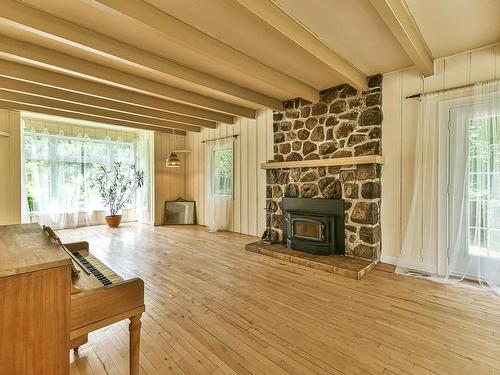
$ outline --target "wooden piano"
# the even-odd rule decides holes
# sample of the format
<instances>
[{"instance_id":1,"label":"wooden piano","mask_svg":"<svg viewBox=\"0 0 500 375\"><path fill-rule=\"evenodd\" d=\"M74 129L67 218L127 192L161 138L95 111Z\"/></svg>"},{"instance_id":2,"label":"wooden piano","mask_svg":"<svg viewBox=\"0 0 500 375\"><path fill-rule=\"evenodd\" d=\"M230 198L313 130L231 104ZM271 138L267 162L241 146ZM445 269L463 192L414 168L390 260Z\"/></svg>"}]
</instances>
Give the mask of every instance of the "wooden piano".
<instances>
[{"instance_id":1,"label":"wooden piano","mask_svg":"<svg viewBox=\"0 0 500 375\"><path fill-rule=\"evenodd\" d=\"M86 242L64 244L50 228L43 228L36 224L22 224L18 225L0 226L0 373L4 375L17 374L56 375L69 373L69 349L76 349L87 341L87 333L124 319L130 319L129 329L130 333L129 341L130 375L139 374L140 317L144 310L144 284L140 278L124 280L92 255Z\"/></svg>"}]
</instances>

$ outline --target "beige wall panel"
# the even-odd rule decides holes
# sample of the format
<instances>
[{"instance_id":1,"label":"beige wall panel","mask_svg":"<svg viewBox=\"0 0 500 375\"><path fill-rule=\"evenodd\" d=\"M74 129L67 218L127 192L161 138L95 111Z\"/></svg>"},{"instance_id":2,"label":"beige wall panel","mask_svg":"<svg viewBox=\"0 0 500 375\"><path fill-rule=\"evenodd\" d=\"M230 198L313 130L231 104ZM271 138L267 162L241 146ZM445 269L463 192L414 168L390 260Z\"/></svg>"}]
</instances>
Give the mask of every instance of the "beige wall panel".
<instances>
[{"instance_id":1,"label":"beige wall panel","mask_svg":"<svg viewBox=\"0 0 500 375\"><path fill-rule=\"evenodd\" d=\"M435 74L432 76L424 78L424 92L429 92L444 89L444 81L445 76L444 72L445 68L445 63L444 59L434 61L434 70Z\"/></svg>"},{"instance_id":2,"label":"beige wall panel","mask_svg":"<svg viewBox=\"0 0 500 375\"><path fill-rule=\"evenodd\" d=\"M382 251L386 258L396 258L399 254L399 250L401 246L402 229L401 218L401 171L401 143L402 103L401 98L402 94L402 76L403 72L397 72L384 76L382 89L384 113L383 126L383 153L385 156L385 163L382 168L382 202L381 209Z\"/></svg>"},{"instance_id":3,"label":"beige wall panel","mask_svg":"<svg viewBox=\"0 0 500 375\"><path fill-rule=\"evenodd\" d=\"M204 158L203 149L199 147L193 147L191 142L187 147L192 150L192 154L187 155L187 159L193 159L195 167L195 171L193 174L193 179L192 184L196 185L196 195L187 198L198 202L204 202L203 195L204 190L203 187L203 181L204 171L203 164ZM204 207L197 203L197 217L198 223L203 224ZM197 144L201 142L202 138L200 133L195 134L191 133L193 137L193 141Z\"/></svg>"},{"instance_id":4,"label":"beige wall panel","mask_svg":"<svg viewBox=\"0 0 500 375\"><path fill-rule=\"evenodd\" d=\"M200 141L239 134L234 144L234 175L233 190L234 194L232 231L252 235L261 236L265 228L265 207L266 203L265 176L265 171L260 169L260 163L272 158L272 110L263 110L258 112L256 120L239 118L234 125L220 124L216 130L205 129L199 134L190 133L186 138L186 147L192 151L187 155L186 187L187 199L196 200L198 223L203 225L205 215L204 208L205 198L208 188L205 179L206 168L205 164L204 146Z\"/></svg>"},{"instance_id":5,"label":"beige wall panel","mask_svg":"<svg viewBox=\"0 0 500 375\"><path fill-rule=\"evenodd\" d=\"M250 174L248 170L249 151L248 147L249 139L249 130L248 121L242 118L240 123L241 129L241 134L246 136L238 138L239 145L240 161L239 166L236 167L241 171L240 184L240 200L241 208L239 213L241 225L241 233L250 233L249 228L249 185L252 181L250 179Z\"/></svg>"},{"instance_id":6,"label":"beige wall panel","mask_svg":"<svg viewBox=\"0 0 500 375\"><path fill-rule=\"evenodd\" d=\"M444 71L445 87L443 88L447 89L460 86L465 85L470 83L469 76L470 78L470 53L455 56L445 59L445 69Z\"/></svg>"},{"instance_id":7,"label":"beige wall panel","mask_svg":"<svg viewBox=\"0 0 500 375\"><path fill-rule=\"evenodd\" d=\"M494 52L493 57L495 61L495 78L500 79L500 43L495 46L494 47Z\"/></svg>"},{"instance_id":8,"label":"beige wall panel","mask_svg":"<svg viewBox=\"0 0 500 375\"><path fill-rule=\"evenodd\" d=\"M185 154L178 154L181 164L181 168L167 168L165 165L169 153L176 149L185 149L185 136L182 136L170 134L155 132L154 137L154 169L155 173L154 182L154 196L155 206L154 221L155 225L164 225L164 209L165 201L174 200L180 197L186 199L186 158Z\"/></svg>"},{"instance_id":9,"label":"beige wall panel","mask_svg":"<svg viewBox=\"0 0 500 375\"><path fill-rule=\"evenodd\" d=\"M500 77L500 43L494 46L442 59L436 60L435 65L435 75L424 79L418 75L415 69L411 69L384 75L383 92L383 109L384 117L382 137L383 151L386 161L383 167L382 186L382 261L391 263L395 263L400 253L404 227L407 221L413 192L415 139L418 122L418 99L405 99L405 96L424 91L426 92L450 88ZM416 263L420 262L422 269L434 269L437 265L437 254L422 254L421 259L415 259ZM423 209L427 209L424 199L419 199Z\"/></svg>"},{"instance_id":10,"label":"beige wall panel","mask_svg":"<svg viewBox=\"0 0 500 375\"><path fill-rule=\"evenodd\" d=\"M256 132L257 146L256 155L257 159L256 164L257 182L256 180L257 196L256 206L257 224L256 232L259 236L265 231L266 213L264 209L266 206L266 170L260 169L259 164L267 162L268 139L267 134L271 130L272 132L272 126L267 126L264 124L272 124L272 113L267 111L266 110L265 114L257 119L258 122Z\"/></svg>"},{"instance_id":11,"label":"beige wall panel","mask_svg":"<svg viewBox=\"0 0 500 375\"><path fill-rule=\"evenodd\" d=\"M241 214L242 210L241 185L241 176L246 172L241 170L241 162L242 158L241 149L241 138L243 136L241 124L241 119L239 119L234 125L232 130L234 135L239 134L241 137L238 137L239 140L235 143L236 147L234 157L234 197L233 208L234 212L233 217L233 231L240 233L247 233L242 230Z\"/></svg>"},{"instance_id":12,"label":"beige wall panel","mask_svg":"<svg viewBox=\"0 0 500 375\"><path fill-rule=\"evenodd\" d=\"M197 182L198 166L198 148L196 148L191 151L190 156L185 158L186 162L186 197L198 197L198 193L199 187ZM185 139L185 144L192 144L200 135L197 133L188 132ZM200 210L196 206L196 214L198 215Z\"/></svg>"},{"instance_id":13,"label":"beige wall panel","mask_svg":"<svg viewBox=\"0 0 500 375\"><path fill-rule=\"evenodd\" d=\"M0 225L19 223L21 222L21 177L20 122L20 117L18 112L0 110L0 131L9 134L9 137L0 135Z\"/></svg>"},{"instance_id":14,"label":"beige wall panel","mask_svg":"<svg viewBox=\"0 0 500 375\"><path fill-rule=\"evenodd\" d=\"M495 60L494 55L495 51L495 47L487 48L472 52L470 56L470 82L476 82L490 80L495 78Z\"/></svg>"}]
</instances>

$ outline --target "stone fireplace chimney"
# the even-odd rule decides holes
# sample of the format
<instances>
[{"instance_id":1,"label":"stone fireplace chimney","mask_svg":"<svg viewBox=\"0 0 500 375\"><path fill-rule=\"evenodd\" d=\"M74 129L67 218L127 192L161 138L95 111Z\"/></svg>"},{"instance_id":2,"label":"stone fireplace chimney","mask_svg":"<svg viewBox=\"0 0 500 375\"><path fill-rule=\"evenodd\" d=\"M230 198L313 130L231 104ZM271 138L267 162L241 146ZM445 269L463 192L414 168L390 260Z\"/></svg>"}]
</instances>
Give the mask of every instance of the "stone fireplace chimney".
<instances>
[{"instance_id":1,"label":"stone fireplace chimney","mask_svg":"<svg viewBox=\"0 0 500 375\"><path fill-rule=\"evenodd\" d=\"M339 158L370 155L381 155L382 93L381 94L382 76L378 75L369 78L369 89L360 93L348 84L324 90L318 103L308 103L298 98L284 103L284 112L274 111L274 161L279 162ZM337 166L276 169L268 169L267 174L267 228L274 240L283 242L283 197L298 198L339 199L344 200L345 254L378 261L380 257L380 192L381 165L373 163Z\"/></svg>"}]
</instances>

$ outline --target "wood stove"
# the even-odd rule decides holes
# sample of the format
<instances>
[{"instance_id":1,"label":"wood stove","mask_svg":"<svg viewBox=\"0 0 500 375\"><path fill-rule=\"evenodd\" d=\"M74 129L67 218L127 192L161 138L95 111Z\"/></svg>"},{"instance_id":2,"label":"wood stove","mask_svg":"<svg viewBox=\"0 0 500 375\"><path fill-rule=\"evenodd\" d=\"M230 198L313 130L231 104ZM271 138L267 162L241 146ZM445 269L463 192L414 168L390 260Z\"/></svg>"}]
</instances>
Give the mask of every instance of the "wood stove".
<instances>
[{"instance_id":1,"label":"wood stove","mask_svg":"<svg viewBox=\"0 0 500 375\"><path fill-rule=\"evenodd\" d=\"M319 255L345 255L344 224L344 207L342 199L287 198L283 198L284 224L284 239L288 247L297 250Z\"/></svg>"}]
</instances>

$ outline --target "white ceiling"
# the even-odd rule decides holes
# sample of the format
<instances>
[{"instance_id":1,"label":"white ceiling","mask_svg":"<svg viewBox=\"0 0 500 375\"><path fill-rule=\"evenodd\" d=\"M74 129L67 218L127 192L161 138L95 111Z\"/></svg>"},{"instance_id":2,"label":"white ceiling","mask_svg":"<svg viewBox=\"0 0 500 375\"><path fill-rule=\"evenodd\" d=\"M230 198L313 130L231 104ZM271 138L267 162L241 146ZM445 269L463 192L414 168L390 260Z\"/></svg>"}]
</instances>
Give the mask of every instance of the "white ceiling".
<instances>
[{"instance_id":1,"label":"white ceiling","mask_svg":"<svg viewBox=\"0 0 500 375\"><path fill-rule=\"evenodd\" d=\"M500 0L405 0L427 44L435 58L444 57L485 46L500 41Z\"/></svg>"},{"instance_id":2,"label":"white ceiling","mask_svg":"<svg viewBox=\"0 0 500 375\"><path fill-rule=\"evenodd\" d=\"M411 66L412 63L395 38L378 15L368 0L307 0L272 0L279 6L313 33L330 48L342 56L367 75L371 75L379 73L384 73Z\"/></svg>"},{"instance_id":3,"label":"white ceiling","mask_svg":"<svg viewBox=\"0 0 500 375\"><path fill-rule=\"evenodd\" d=\"M167 26L187 24L202 33L204 43L224 45L218 54L212 49L197 48L201 45L163 30L150 26L132 14L128 15L94 0L19 0L17 2L111 38L111 42L119 41L161 58L202 73L224 85L225 82L279 102L295 97L290 87L302 92L322 90L345 82L343 76L328 61L296 42L277 27L255 14L237 0L146 0L137 3L127 0L139 7L146 2ZM318 43L328 53L337 54L357 69L356 74L364 81L364 76L389 72L413 66L412 60L396 38L370 0L269 0L305 28L324 44ZM418 27L434 58L445 56L477 48L500 41L500 0L406 0L408 8ZM139 61L129 61L112 54L55 36L27 26L21 21L14 22L0 14L0 35L26 42L149 80L251 110L261 108L263 104L253 98L229 91L219 90L210 85L194 82L159 69L154 69ZM24 59L20 56L6 56L0 44L0 58L7 58L23 64L33 64L46 69L61 71L60 67ZM231 52L241 55L255 65L250 69L240 64ZM265 79L265 73L258 69L259 65L282 78L272 81ZM75 71L64 71L65 74L80 76L76 66ZM237 113L209 107L203 108L233 114ZM289 88L275 83L289 80ZM255 4L269 4L262 0L255 0ZM288 27L298 27L292 21ZM155 92L143 93L154 96Z\"/></svg>"},{"instance_id":4,"label":"white ceiling","mask_svg":"<svg viewBox=\"0 0 500 375\"><path fill-rule=\"evenodd\" d=\"M293 43L233 0L144 0L153 6L267 65L320 89L341 83L328 69ZM278 6L308 29L329 47L350 62L366 75L388 72L411 66L412 62L403 50L368 0L272 0ZM251 89L268 91L272 95L283 98L286 94L274 87L262 87L263 83L254 81L240 72L229 69L220 61L216 62L194 51L173 43L165 43L165 37L139 22L115 12L92 0L24 0L24 2L44 11L159 55L176 61L212 75L232 81ZM434 57L440 57L484 46L500 40L500 0L405 0Z\"/></svg>"},{"instance_id":5,"label":"white ceiling","mask_svg":"<svg viewBox=\"0 0 500 375\"><path fill-rule=\"evenodd\" d=\"M329 69L279 33L273 32L272 28L232 0L213 0L207 1L185 0L165 0L159 1L149 0L148 2L185 23L212 36L239 51L275 69L309 84L318 89L322 89L343 83ZM253 90L262 91L285 101L287 94L278 88L253 79L242 71L229 68L222 60L216 61L193 49L166 39L164 35L130 18L112 11L97 3L87 0L74 0L70 2L63 0L24 0L23 2L62 18L158 55L181 63L195 69ZM305 67L315 67L310 70Z\"/></svg>"}]
</instances>

